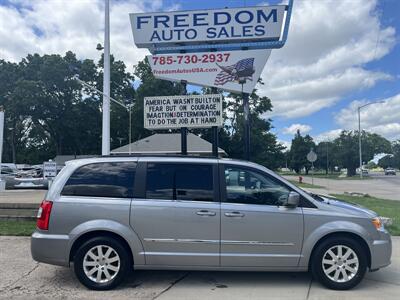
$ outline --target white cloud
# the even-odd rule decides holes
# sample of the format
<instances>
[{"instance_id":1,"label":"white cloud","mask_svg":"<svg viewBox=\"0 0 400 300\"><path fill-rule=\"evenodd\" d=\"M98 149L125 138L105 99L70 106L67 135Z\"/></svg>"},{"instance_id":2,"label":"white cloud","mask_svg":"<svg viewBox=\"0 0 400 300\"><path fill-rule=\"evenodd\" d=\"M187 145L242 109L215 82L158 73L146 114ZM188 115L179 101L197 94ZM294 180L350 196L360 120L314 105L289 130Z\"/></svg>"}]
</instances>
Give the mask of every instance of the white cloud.
<instances>
[{"instance_id":1,"label":"white cloud","mask_svg":"<svg viewBox=\"0 0 400 300\"><path fill-rule=\"evenodd\" d=\"M335 130L330 130L319 134L314 137L313 136L314 142L319 143L321 142L332 141L339 136L342 131L342 129L333 129Z\"/></svg>"},{"instance_id":2,"label":"white cloud","mask_svg":"<svg viewBox=\"0 0 400 300\"><path fill-rule=\"evenodd\" d=\"M19 9L9 6L0 6L0 58L13 61L18 61L29 53L56 53L63 54L70 49L77 54L78 58L91 58L97 60L102 56L95 48L98 43L104 43L104 1L99 0L91 1L47 1L43 0L29 1L19 1L13 1L18 5ZM134 46L128 13L147 11L156 11L162 9L162 1L110 1L110 32L111 52L116 58L125 62L129 71L132 71L132 65L143 59L148 52L144 49L139 49Z\"/></svg>"},{"instance_id":3,"label":"white cloud","mask_svg":"<svg viewBox=\"0 0 400 300\"><path fill-rule=\"evenodd\" d=\"M290 150L291 146L291 142L289 141L282 140L278 140L276 141L287 149L285 150Z\"/></svg>"},{"instance_id":4,"label":"white cloud","mask_svg":"<svg viewBox=\"0 0 400 300\"><path fill-rule=\"evenodd\" d=\"M377 81L390 79L390 75L380 72L367 70L364 64L379 59L389 53L395 43L395 30L391 27L384 28L380 23L376 8L377 2L373 0L328 1L303 1L295 3L287 43L282 49L272 51L271 57L266 66L262 75L265 85L258 85L260 94L269 96L274 107L273 114L290 118L306 116L337 103L345 95L351 92L372 87ZM376 43L379 34L379 44Z\"/></svg>"},{"instance_id":5,"label":"white cloud","mask_svg":"<svg viewBox=\"0 0 400 300\"><path fill-rule=\"evenodd\" d=\"M391 140L400 139L400 94L396 95L385 99L377 99L373 101L384 101L384 103L378 103L367 106L361 109L360 115L361 117L361 129L379 134ZM357 107L368 103L371 101L352 101L350 105L336 114L335 119L340 126L345 129L358 130L358 124Z\"/></svg>"},{"instance_id":6,"label":"white cloud","mask_svg":"<svg viewBox=\"0 0 400 300\"><path fill-rule=\"evenodd\" d=\"M293 135L298 131L296 130L301 130L299 131L303 134L310 132L312 128L310 125L302 124L292 124L291 126L287 127L284 128L283 131L284 134Z\"/></svg>"}]
</instances>

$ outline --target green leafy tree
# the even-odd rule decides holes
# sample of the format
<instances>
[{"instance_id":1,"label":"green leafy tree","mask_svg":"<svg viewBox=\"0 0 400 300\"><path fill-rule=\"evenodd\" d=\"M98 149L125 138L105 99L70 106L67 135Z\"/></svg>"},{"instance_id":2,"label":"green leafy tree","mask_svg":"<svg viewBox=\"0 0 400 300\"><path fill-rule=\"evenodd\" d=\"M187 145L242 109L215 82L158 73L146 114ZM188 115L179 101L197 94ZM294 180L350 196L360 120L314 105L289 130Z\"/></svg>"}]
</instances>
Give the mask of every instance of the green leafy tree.
<instances>
[{"instance_id":1,"label":"green leafy tree","mask_svg":"<svg viewBox=\"0 0 400 300\"><path fill-rule=\"evenodd\" d=\"M102 58L97 65L91 60L78 60L73 52L67 52L64 56L58 55L29 55L17 64L10 63L0 60L0 105L4 106L6 113L6 125L4 155L5 160L19 162L39 163L53 157L58 154L99 154L101 147L101 127L102 96L98 93L80 85L73 77L77 73L82 80L102 90ZM111 83L112 97L122 101L135 98L134 91L132 87L133 75L127 72L124 63L111 57ZM111 122L112 148L118 145L117 137L122 136L128 138L128 112L111 103Z\"/></svg>"},{"instance_id":2,"label":"green leafy tree","mask_svg":"<svg viewBox=\"0 0 400 300\"><path fill-rule=\"evenodd\" d=\"M400 169L400 140L399 140L392 142L392 149L394 161L394 163L393 167Z\"/></svg>"},{"instance_id":3,"label":"green leafy tree","mask_svg":"<svg viewBox=\"0 0 400 300\"><path fill-rule=\"evenodd\" d=\"M388 168L389 167L394 167L395 165L395 160L394 155L388 154L390 155L386 155L380 159L379 158L378 165L384 169Z\"/></svg>"},{"instance_id":4,"label":"green leafy tree","mask_svg":"<svg viewBox=\"0 0 400 300\"><path fill-rule=\"evenodd\" d=\"M290 167L298 174L300 174L301 170L304 168L307 175L311 167L311 163L307 159L307 155L311 149L315 149L315 144L311 136L307 134L306 136L302 136L299 129L292 140L290 152Z\"/></svg>"},{"instance_id":5,"label":"green leafy tree","mask_svg":"<svg viewBox=\"0 0 400 300\"><path fill-rule=\"evenodd\" d=\"M356 170L359 166L359 158L358 135L358 131L342 131L339 137L333 141L336 146L336 154L341 167L347 168L347 176L352 176L356 174ZM377 134L362 131L361 140L362 138L362 161L366 162L372 159L375 154L382 153L391 153L391 146L390 142L383 137Z\"/></svg>"},{"instance_id":6,"label":"green leafy tree","mask_svg":"<svg viewBox=\"0 0 400 300\"><path fill-rule=\"evenodd\" d=\"M269 97L260 97L255 91L249 96L250 115L249 113L250 127L250 156L251 160L260 164L267 166L268 168L275 169L284 165L285 161L283 151L285 147L278 143L275 135L270 132L271 128L271 120L262 116L266 113L272 110L272 105ZM228 137L222 145L231 157L236 158L244 158L244 113L241 95L230 93L226 100L226 113L225 130L228 135Z\"/></svg>"}]
</instances>

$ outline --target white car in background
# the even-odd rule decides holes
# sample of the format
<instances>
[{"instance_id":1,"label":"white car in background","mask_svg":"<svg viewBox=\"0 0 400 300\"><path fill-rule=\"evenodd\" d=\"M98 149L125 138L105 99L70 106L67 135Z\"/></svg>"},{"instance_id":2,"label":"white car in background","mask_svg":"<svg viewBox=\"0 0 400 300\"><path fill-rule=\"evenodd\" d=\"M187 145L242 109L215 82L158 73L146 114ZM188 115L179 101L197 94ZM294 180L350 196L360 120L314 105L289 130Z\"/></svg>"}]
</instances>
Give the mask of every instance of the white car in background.
<instances>
[{"instance_id":1,"label":"white car in background","mask_svg":"<svg viewBox=\"0 0 400 300\"><path fill-rule=\"evenodd\" d=\"M40 188L44 189L48 187L48 180L45 178L43 178L43 171L41 166L25 167L19 170L15 164L1 164L1 177L6 183L6 189L18 189L22 188L26 189L33 188Z\"/></svg>"}]
</instances>

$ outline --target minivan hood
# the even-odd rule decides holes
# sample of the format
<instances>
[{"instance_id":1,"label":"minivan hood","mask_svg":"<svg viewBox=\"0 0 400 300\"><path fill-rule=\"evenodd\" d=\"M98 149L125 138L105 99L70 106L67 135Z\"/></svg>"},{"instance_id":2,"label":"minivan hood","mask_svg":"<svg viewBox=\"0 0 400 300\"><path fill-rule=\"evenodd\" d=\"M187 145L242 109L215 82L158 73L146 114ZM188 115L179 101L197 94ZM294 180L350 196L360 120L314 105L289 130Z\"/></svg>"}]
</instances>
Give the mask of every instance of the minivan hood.
<instances>
[{"instance_id":1,"label":"minivan hood","mask_svg":"<svg viewBox=\"0 0 400 300\"><path fill-rule=\"evenodd\" d=\"M335 210L341 210L344 212L351 213L351 214L363 216L372 218L378 216L377 213L362 206L354 203L350 203L338 200L337 198L330 197L319 195L319 197L323 199L325 203L332 207L332 206L336 208Z\"/></svg>"}]
</instances>

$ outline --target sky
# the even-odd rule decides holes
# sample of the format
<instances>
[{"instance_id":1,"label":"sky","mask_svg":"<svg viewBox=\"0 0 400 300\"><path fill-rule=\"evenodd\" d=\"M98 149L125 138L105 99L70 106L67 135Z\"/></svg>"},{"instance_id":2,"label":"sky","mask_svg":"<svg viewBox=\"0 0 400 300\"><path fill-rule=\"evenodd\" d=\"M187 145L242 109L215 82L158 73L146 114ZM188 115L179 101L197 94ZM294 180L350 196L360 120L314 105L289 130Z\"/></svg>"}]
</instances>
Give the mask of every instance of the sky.
<instances>
[{"instance_id":1,"label":"sky","mask_svg":"<svg viewBox=\"0 0 400 300\"><path fill-rule=\"evenodd\" d=\"M304 134L310 134L317 142L335 139L342 129L350 130L358 128L357 107L370 102L384 102L367 106L361 110L361 125L363 129L380 134L390 140L400 139L400 48L399 44L400 22L400 0L295 0L287 44L281 49L274 49L261 75L265 84L256 86L260 95L271 98L273 109L263 117L273 119L273 130L282 144L288 146L298 128ZM89 58L98 60L101 54L95 50L97 43L102 43L104 38L104 0L0 0L0 59L17 62L30 53L48 54L53 53L63 54L70 49L81 59ZM133 42L128 13L141 12L251 6L282 3L275 0L264 1L260 0L197 0L111 0L110 24L111 28L111 53L126 64L132 73L135 64L149 54L147 50L136 48Z\"/></svg>"}]
</instances>

